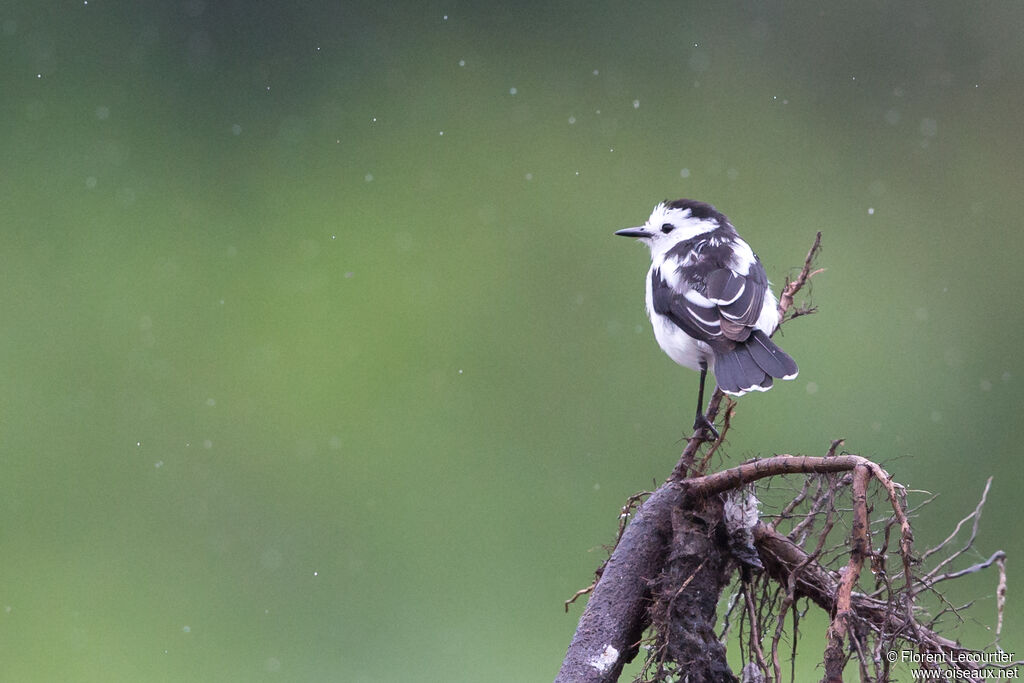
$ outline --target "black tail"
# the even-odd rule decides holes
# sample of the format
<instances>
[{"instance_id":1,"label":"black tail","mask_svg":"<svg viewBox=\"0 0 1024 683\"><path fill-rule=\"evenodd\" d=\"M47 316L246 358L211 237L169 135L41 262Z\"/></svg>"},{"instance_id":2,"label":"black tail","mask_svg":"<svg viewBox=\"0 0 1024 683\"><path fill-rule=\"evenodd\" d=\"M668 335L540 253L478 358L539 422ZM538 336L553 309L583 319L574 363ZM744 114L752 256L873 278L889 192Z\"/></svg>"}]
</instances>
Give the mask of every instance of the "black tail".
<instances>
[{"instance_id":1,"label":"black tail","mask_svg":"<svg viewBox=\"0 0 1024 683\"><path fill-rule=\"evenodd\" d=\"M741 395L751 390L767 391L773 384L773 378L792 379L798 375L798 368L794 360L759 330L753 330L747 340L724 352L715 352L714 372L717 384L726 394Z\"/></svg>"}]
</instances>

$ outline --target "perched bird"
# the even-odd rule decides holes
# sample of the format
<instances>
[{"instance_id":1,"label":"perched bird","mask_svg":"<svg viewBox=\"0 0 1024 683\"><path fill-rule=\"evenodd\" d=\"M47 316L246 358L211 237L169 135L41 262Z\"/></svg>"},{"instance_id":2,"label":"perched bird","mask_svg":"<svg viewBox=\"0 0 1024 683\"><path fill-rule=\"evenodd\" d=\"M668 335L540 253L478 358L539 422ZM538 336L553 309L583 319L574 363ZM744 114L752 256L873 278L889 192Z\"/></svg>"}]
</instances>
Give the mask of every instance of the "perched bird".
<instances>
[{"instance_id":1,"label":"perched bird","mask_svg":"<svg viewBox=\"0 0 1024 683\"><path fill-rule=\"evenodd\" d=\"M616 235L637 238L650 247L652 262L646 281L646 309L659 345L675 363L701 372L694 429L705 428L717 437L717 432L702 410L706 373L710 368L721 391L738 396L752 390L765 391L773 386L773 378L794 379L798 373L796 362L769 338L779 323L776 296L771 292L765 270L749 245L740 237L726 216L707 203L686 199L658 203L643 226L616 231Z\"/></svg>"}]
</instances>

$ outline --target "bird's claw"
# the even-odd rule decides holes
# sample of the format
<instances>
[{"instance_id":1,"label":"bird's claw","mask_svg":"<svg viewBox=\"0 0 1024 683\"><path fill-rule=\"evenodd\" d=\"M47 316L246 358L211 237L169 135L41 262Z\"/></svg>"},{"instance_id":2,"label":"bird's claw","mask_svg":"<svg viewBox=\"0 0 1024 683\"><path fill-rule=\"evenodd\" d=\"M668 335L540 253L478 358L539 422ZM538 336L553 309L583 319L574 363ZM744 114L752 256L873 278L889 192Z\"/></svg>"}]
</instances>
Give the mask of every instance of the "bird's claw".
<instances>
[{"instance_id":1,"label":"bird's claw","mask_svg":"<svg viewBox=\"0 0 1024 683\"><path fill-rule=\"evenodd\" d=\"M697 414L693 427L696 432L700 432L700 436L706 440L716 440L720 437L719 433L715 428L711 421L710 422L704 414ZM706 437L709 432L712 438Z\"/></svg>"}]
</instances>

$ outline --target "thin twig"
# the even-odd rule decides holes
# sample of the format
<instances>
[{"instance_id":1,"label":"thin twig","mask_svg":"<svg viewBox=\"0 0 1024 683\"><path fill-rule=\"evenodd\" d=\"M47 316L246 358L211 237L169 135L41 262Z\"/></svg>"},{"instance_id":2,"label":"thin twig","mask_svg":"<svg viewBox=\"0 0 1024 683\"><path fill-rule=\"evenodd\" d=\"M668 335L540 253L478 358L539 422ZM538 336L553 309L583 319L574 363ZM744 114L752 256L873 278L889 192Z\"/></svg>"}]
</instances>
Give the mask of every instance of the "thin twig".
<instances>
[{"instance_id":1,"label":"thin twig","mask_svg":"<svg viewBox=\"0 0 1024 683\"><path fill-rule=\"evenodd\" d=\"M987 481L981 497L974 511L959 521L950 535L938 545L924 552L921 557L922 561L942 549L956 537L965 523L973 519L972 529L969 539L960 550L943 560L923 578L927 579L937 573L945 566L972 547L978 533L981 514L994 477L989 477Z\"/></svg>"},{"instance_id":2,"label":"thin twig","mask_svg":"<svg viewBox=\"0 0 1024 683\"><path fill-rule=\"evenodd\" d=\"M812 271L812 265L821 247L821 238L822 234L819 230L816 236L811 248L808 252L801 270L797 278L785 285L779 300L778 310L781 321L793 303L795 295L807 282L811 278L825 269L819 269Z\"/></svg>"}]
</instances>

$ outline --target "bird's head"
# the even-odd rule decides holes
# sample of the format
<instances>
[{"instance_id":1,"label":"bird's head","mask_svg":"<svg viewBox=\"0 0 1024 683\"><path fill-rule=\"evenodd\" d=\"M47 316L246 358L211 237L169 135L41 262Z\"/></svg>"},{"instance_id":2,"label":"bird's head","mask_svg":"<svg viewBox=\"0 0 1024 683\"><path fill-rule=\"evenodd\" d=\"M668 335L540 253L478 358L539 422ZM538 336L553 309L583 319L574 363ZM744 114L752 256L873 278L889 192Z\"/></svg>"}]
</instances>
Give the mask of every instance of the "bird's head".
<instances>
[{"instance_id":1,"label":"bird's head","mask_svg":"<svg viewBox=\"0 0 1024 683\"><path fill-rule=\"evenodd\" d=\"M644 225L617 231L616 235L636 238L647 244L653 253L666 251L677 244L716 230L725 229L732 232L732 227L727 218L709 204L689 199L681 199L672 201L665 201L657 205Z\"/></svg>"}]
</instances>

